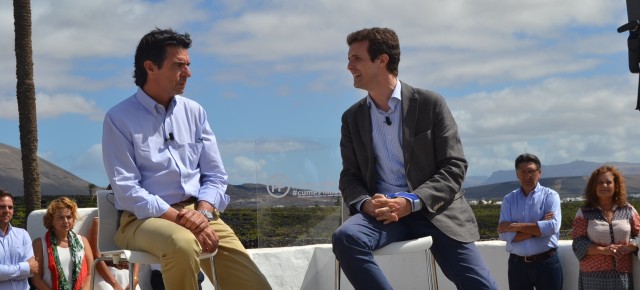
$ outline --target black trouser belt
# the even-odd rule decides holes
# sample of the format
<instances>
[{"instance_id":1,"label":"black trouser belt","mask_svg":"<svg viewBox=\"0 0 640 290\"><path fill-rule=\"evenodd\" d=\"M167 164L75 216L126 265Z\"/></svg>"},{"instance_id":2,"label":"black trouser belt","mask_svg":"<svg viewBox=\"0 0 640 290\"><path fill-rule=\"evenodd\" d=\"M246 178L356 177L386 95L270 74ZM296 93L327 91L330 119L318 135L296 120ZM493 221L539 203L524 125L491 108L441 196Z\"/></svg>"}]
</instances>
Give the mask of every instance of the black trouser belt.
<instances>
[{"instance_id":1,"label":"black trouser belt","mask_svg":"<svg viewBox=\"0 0 640 290\"><path fill-rule=\"evenodd\" d=\"M528 256L521 256L514 254L510 254L510 258L518 260L518 261L531 262L543 261L547 259L557 252L555 250L557 249L553 248L545 252L539 254Z\"/></svg>"}]
</instances>

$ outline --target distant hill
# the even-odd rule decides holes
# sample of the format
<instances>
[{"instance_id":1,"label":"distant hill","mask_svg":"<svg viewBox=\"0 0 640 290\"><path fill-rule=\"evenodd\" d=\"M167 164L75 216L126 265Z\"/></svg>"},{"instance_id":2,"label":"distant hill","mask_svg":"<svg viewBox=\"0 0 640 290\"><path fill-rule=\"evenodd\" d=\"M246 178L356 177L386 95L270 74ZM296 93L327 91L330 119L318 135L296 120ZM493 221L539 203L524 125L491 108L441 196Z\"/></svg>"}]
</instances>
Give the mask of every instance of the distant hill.
<instances>
[{"instance_id":1,"label":"distant hill","mask_svg":"<svg viewBox=\"0 0 640 290\"><path fill-rule=\"evenodd\" d=\"M39 158L39 162L41 189L41 195L45 196L50 195L89 195L92 184L57 166L49 162L42 158ZM14 147L0 143L0 188L9 191L15 196L24 196L22 167L21 156L21 151Z\"/></svg>"},{"instance_id":2,"label":"distant hill","mask_svg":"<svg viewBox=\"0 0 640 290\"><path fill-rule=\"evenodd\" d=\"M581 161L577 160L569 163L552 165L542 165L542 178L561 177L589 176L595 169L604 164L610 164L615 166L622 171L624 175L640 175L640 164L636 163L614 162L597 162ZM495 171L484 181L476 185L483 185L499 183L510 181L516 181L515 169L511 169L507 170L501 170Z\"/></svg>"},{"instance_id":3,"label":"distant hill","mask_svg":"<svg viewBox=\"0 0 640 290\"><path fill-rule=\"evenodd\" d=\"M553 189L558 192L561 198L569 198L582 197L589 177L591 173L591 170L588 175L582 176L561 177L541 178L540 184ZM470 200L478 200L482 199L491 200L501 200L505 195L519 187L519 183L515 181L504 182L465 188L465 197ZM627 187L627 195L633 195L640 194L640 174L634 175L628 175L625 170L625 180Z\"/></svg>"}]
</instances>

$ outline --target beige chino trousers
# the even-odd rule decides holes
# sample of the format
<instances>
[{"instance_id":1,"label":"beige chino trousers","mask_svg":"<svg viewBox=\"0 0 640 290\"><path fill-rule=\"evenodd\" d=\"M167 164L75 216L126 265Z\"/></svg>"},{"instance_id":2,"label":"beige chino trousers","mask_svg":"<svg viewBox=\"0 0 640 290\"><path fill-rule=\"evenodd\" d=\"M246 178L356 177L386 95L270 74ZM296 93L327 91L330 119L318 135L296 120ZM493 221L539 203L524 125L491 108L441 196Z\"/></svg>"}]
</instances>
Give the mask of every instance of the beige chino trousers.
<instances>
[{"instance_id":1,"label":"beige chino trousers","mask_svg":"<svg viewBox=\"0 0 640 290\"><path fill-rule=\"evenodd\" d=\"M211 282L215 280L212 276L209 261L201 264L198 258L201 251L201 247L194 235L187 229L179 225L161 218L138 219L132 213L124 211L120 220L120 226L114 238L117 245L123 248L148 252L160 258L164 284L167 290L175 290L198 289L197 274L201 267ZM268 290L272 288L231 228L220 219L209 223L219 238L218 252L214 261L220 288L224 290ZM188 208L194 208L191 204ZM174 207L180 211L179 207Z\"/></svg>"}]
</instances>

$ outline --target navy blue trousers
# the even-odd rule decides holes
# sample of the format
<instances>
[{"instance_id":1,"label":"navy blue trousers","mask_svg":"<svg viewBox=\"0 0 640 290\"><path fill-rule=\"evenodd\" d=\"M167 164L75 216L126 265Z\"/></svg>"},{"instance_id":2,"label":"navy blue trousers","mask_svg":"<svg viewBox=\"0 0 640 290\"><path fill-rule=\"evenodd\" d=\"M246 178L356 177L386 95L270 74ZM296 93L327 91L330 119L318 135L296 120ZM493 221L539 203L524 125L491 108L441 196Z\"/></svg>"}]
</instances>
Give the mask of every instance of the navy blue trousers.
<instances>
[{"instance_id":1,"label":"navy blue trousers","mask_svg":"<svg viewBox=\"0 0 640 290\"><path fill-rule=\"evenodd\" d=\"M385 225L366 214L359 213L351 217L340 226L333 234L333 250L346 277L357 290L393 289L382 271L374 260L373 251L394 242L419 238L426 236L432 236L433 244L430 250L445 276L455 284L458 289L470 289L477 290L486 289L497 290L496 284L474 243L463 243L450 238L443 233L422 214L417 211L395 222ZM421 269L406 269L418 276L428 274L419 272Z\"/></svg>"},{"instance_id":2,"label":"navy blue trousers","mask_svg":"<svg viewBox=\"0 0 640 290\"><path fill-rule=\"evenodd\" d=\"M561 264L557 253L555 253L545 260L533 262L526 262L521 259L510 257L508 261L508 274L509 288L511 289L526 290L533 290L534 288L538 290L561 290L563 287L563 274Z\"/></svg>"}]
</instances>

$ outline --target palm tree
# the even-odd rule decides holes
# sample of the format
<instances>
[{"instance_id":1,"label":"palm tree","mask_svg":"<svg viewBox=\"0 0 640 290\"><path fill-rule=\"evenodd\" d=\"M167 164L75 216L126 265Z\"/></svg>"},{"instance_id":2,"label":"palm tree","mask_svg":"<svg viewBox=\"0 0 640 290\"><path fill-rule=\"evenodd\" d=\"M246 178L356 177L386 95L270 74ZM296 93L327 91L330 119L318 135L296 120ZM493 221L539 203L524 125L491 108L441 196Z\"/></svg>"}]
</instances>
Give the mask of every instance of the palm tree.
<instances>
[{"instance_id":1,"label":"palm tree","mask_svg":"<svg viewBox=\"0 0 640 290\"><path fill-rule=\"evenodd\" d=\"M18 104L20 137L22 160L24 191L26 208L25 217L32 211L41 207L41 201L39 171L37 152L38 146L37 123L35 91L33 76L32 38L32 28L30 0L13 0L14 16L16 65L17 83L16 93Z\"/></svg>"}]
</instances>

